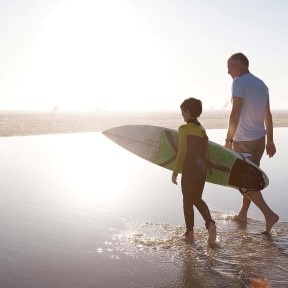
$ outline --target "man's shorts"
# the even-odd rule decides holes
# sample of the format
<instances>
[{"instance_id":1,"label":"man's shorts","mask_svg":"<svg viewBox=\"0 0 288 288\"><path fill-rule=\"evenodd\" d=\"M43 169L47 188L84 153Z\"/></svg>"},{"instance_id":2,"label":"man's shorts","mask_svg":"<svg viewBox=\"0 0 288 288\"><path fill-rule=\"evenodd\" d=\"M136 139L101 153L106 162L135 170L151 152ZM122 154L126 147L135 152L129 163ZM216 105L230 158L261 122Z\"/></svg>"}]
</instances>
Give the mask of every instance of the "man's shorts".
<instances>
[{"instance_id":1,"label":"man's shorts","mask_svg":"<svg viewBox=\"0 0 288 288\"><path fill-rule=\"evenodd\" d=\"M242 153L248 153L252 155L248 157L246 157L258 166L260 166L260 161L262 157L265 150L265 136L257 140L249 141L234 141L233 144L233 149L235 152Z\"/></svg>"},{"instance_id":2,"label":"man's shorts","mask_svg":"<svg viewBox=\"0 0 288 288\"><path fill-rule=\"evenodd\" d=\"M265 136L257 140L249 141L234 141L233 144L233 149L235 152L242 153L248 153L252 155L248 157L246 157L254 163L259 167L260 165L260 161L262 157L265 150ZM254 193L256 191L243 191L239 190L243 196L248 196Z\"/></svg>"}]
</instances>

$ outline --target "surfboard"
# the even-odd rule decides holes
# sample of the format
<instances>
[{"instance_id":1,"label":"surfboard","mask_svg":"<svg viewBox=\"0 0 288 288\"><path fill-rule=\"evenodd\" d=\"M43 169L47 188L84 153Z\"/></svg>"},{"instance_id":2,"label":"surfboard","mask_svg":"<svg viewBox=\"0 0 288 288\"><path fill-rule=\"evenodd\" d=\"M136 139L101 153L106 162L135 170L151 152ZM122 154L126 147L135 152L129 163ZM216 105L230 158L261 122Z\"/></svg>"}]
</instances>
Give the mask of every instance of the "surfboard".
<instances>
[{"instance_id":1,"label":"surfboard","mask_svg":"<svg viewBox=\"0 0 288 288\"><path fill-rule=\"evenodd\" d=\"M162 167L173 170L175 159L176 159L178 143L178 131L163 127L144 125L125 125L123 126L115 127L102 132L107 137L119 145L142 158ZM250 160L245 158L245 156L209 140L206 159L207 159L208 167L206 177L206 181L214 184L236 188L243 192L254 190L261 190L268 186L269 180L266 174Z\"/></svg>"}]
</instances>

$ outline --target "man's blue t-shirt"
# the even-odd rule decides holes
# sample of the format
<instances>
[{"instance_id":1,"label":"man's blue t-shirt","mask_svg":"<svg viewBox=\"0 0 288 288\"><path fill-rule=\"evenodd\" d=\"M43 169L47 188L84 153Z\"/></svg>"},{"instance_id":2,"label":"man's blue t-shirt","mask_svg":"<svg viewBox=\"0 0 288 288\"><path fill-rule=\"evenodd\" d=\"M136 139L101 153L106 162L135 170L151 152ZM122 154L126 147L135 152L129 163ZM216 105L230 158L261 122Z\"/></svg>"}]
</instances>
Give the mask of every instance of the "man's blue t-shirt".
<instances>
[{"instance_id":1,"label":"man's blue t-shirt","mask_svg":"<svg viewBox=\"0 0 288 288\"><path fill-rule=\"evenodd\" d=\"M248 73L234 79L232 85L232 97L239 97L243 99L243 104L238 125L234 137L234 141L250 141L259 139L265 136L266 132L264 124L264 120L266 107L269 101L269 92L268 88L263 81L252 74Z\"/></svg>"}]
</instances>

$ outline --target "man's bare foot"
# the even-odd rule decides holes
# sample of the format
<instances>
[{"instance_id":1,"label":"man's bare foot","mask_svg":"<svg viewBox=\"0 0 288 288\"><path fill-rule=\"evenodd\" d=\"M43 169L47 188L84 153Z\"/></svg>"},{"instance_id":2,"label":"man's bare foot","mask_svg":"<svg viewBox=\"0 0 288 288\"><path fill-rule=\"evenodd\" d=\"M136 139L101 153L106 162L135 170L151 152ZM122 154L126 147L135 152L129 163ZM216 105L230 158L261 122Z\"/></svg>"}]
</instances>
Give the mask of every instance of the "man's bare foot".
<instances>
[{"instance_id":1,"label":"man's bare foot","mask_svg":"<svg viewBox=\"0 0 288 288\"><path fill-rule=\"evenodd\" d=\"M247 221L247 217L245 214L245 216L240 214L239 212L239 214L234 216L233 218L236 222L237 221L244 223L245 223L249 222Z\"/></svg>"},{"instance_id":2,"label":"man's bare foot","mask_svg":"<svg viewBox=\"0 0 288 288\"><path fill-rule=\"evenodd\" d=\"M266 225L265 229L266 228L262 233L263 234L269 234L274 224L279 220L279 216L277 214L273 214L273 216L269 218L266 218Z\"/></svg>"}]
</instances>

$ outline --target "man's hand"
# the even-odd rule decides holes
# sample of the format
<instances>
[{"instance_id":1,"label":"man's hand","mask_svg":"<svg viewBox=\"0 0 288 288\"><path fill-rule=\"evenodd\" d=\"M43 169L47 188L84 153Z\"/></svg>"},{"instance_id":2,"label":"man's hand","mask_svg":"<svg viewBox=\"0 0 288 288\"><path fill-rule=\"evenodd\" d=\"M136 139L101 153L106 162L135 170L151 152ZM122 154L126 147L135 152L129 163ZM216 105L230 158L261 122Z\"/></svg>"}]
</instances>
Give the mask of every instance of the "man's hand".
<instances>
[{"instance_id":1,"label":"man's hand","mask_svg":"<svg viewBox=\"0 0 288 288\"><path fill-rule=\"evenodd\" d=\"M267 141L266 148L266 152L267 154L270 158L274 156L276 152L276 148L274 142L270 142L268 143Z\"/></svg>"},{"instance_id":2,"label":"man's hand","mask_svg":"<svg viewBox=\"0 0 288 288\"><path fill-rule=\"evenodd\" d=\"M233 148L233 146L231 142L225 142L225 143L224 147L228 148L232 150Z\"/></svg>"}]
</instances>

